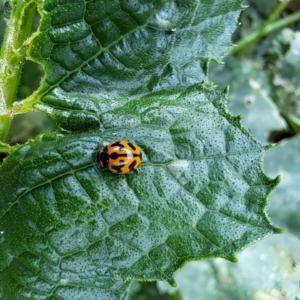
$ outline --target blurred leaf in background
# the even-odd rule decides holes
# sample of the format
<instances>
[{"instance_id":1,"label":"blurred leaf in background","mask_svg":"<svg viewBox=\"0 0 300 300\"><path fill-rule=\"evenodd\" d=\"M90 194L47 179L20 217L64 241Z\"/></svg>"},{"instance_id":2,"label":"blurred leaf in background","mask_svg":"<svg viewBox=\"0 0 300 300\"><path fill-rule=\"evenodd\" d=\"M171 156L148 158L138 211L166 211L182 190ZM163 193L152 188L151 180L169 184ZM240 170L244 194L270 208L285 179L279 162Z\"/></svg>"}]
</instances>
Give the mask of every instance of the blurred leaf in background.
<instances>
[{"instance_id":1,"label":"blurred leaf in background","mask_svg":"<svg viewBox=\"0 0 300 300\"><path fill-rule=\"evenodd\" d=\"M240 61L231 56L225 60L225 65L212 65L210 75L210 80L219 84L220 89L223 89L230 81L229 100L229 109L234 114L240 114L243 116L242 121L243 125L247 128L258 138L263 142L267 142L270 132L277 130L283 130L286 125L277 108L273 102L269 97L270 85L269 87L267 76L263 69L263 64L260 59L246 58Z\"/></svg>"},{"instance_id":2,"label":"blurred leaf in background","mask_svg":"<svg viewBox=\"0 0 300 300\"><path fill-rule=\"evenodd\" d=\"M178 274L176 278L179 290L184 300L220 300L237 300L241 299L245 300L249 299L262 300L286 300L295 299L300 296L299 289L300 268L296 265L300 260L300 240L291 235L285 234L271 237L246 249L238 255L239 262L235 264L230 263L220 259L212 260L204 262L196 262L188 263ZM159 282L159 287L162 292L174 293L174 289L164 282Z\"/></svg>"},{"instance_id":3,"label":"blurred leaf in background","mask_svg":"<svg viewBox=\"0 0 300 300\"><path fill-rule=\"evenodd\" d=\"M271 85L272 86L271 95L283 115L287 120L296 133L300 134L300 75L300 33L288 28L284 28L274 39L271 45L270 54L271 62L269 62Z\"/></svg>"},{"instance_id":4,"label":"blurred leaf in background","mask_svg":"<svg viewBox=\"0 0 300 300\"><path fill-rule=\"evenodd\" d=\"M52 118L45 113L41 112L35 112L33 111L28 113L20 115L15 116L13 120L11 128L9 133L10 145L22 144L42 133L52 132L55 128L55 123Z\"/></svg>"},{"instance_id":5,"label":"blurred leaf in background","mask_svg":"<svg viewBox=\"0 0 300 300\"><path fill-rule=\"evenodd\" d=\"M281 181L278 187L270 197L269 202L268 211L271 217L274 222L299 238L300 238L300 155L299 157L300 149L300 136L299 135L290 139L286 139L279 143L278 146L272 149L266 154L265 161L265 169L270 176L280 173L281 177Z\"/></svg>"},{"instance_id":6,"label":"blurred leaf in background","mask_svg":"<svg viewBox=\"0 0 300 300\"><path fill-rule=\"evenodd\" d=\"M287 124L293 116L285 113L288 106L293 109L299 101L297 97L296 83L290 91L289 96L278 96L279 91L274 80L281 78L280 74L285 73L285 82L300 80L298 76L291 75L296 74L300 64L297 64L297 60L292 68L297 70L293 72L285 62L286 52L290 49L294 34L287 34L285 30L292 31L286 28L273 32L262 38L244 55L240 57L239 54L226 56L225 65L220 65L212 64L210 68L210 80L217 83L222 90L230 81L229 104L229 109L235 114L243 114L242 123L256 136L263 142L272 141L277 141L278 137L273 137L272 132L284 132L284 136L291 136L290 129ZM241 14L241 25L233 36L236 43L246 38L252 33L257 31L258 33L272 13L281 4L277 1L272 0L264 1L255 1L253 0L246 3L250 6ZM283 18L283 12L280 17Z\"/></svg>"}]
</instances>

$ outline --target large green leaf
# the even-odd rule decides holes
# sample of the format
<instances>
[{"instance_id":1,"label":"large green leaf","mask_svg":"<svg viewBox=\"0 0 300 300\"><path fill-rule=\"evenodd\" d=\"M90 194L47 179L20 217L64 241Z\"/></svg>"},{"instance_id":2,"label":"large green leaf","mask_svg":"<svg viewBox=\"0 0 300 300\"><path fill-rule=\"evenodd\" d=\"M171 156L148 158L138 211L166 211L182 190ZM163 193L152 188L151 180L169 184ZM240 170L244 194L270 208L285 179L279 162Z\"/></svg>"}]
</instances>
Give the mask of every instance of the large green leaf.
<instances>
[{"instance_id":1,"label":"large green leaf","mask_svg":"<svg viewBox=\"0 0 300 300\"><path fill-rule=\"evenodd\" d=\"M163 89L171 89L177 86L187 86L200 82L205 79L209 60L213 59L220 60L231 48L231 34L236 27L237 20L241 7L241 0L233 0L227 1L226 5L221 0L209 1L189 0L184 2L167 0L152 1L148 0L124 1L111 0L103 1L90 1L86 3L80 1L75 4L59 4L54 0L41 1L39 6L42 16L40 31L33 39L30 54L32 59L45 66L46 75L38 95L41 96L54 87L58 86L67 92L78 92L88 94L110 93L122 95L145 93Z\"/></svg>"},{"instance_id":2,"label":"large green leaf","mask_svg":"<svg viewBox=\"0 0 300 300\"><path fill-rule=\"evenodd\" d=\"M214 86L198 83L206 77L207 65L210 59L220 59L231 47L230 37L239 14L241 1L203 1L191 0L181 3L173 1L97 1L69 3L48 0L38 2L42 24L29 45L31 58L43 65L46 73L40 89L29 99L21 104L26 111L27 105L37 102L35 107L53 114L62 130L74 132L68 135L56 134L46 135L28 143L12 153L0 167L0 283L1 298L37 299L123 299L129 283L120 280L165 280L173 283L173 274L187 261L212 257L222 257L235 262L235 253L253 242L279 231L269 222L265 212L267 197L278 182L267 177L262 168L262 159L265 147L240 125L240 117L233 117L226 111L226 94L215 91ZM106 144L119 139L125 139L137 143L143 153L143 161L138 173L117 176L101 169L96 159L98 151Z\"/></svg>"},{"instance_id":3,"label":"large green leaf","mask_svg":"<svg viewBox=\"0 0 300 300\"><path fill-rule=\"evenodd\" d=\"M45 266L48 275L55 266L55 273L61 268L62 274L55 279L52 285L59 284L67 271L70 285L80 276L81 280L95 280L100 275L147 280L156 279L171 281L175 271L186 261L217 256L233 260L235 253L248 244L277 231L269 222L264 211L267 196L278 182L267 178L261 168L261 158L265 148L241 127L239 118L230 117L225 110L224 95L208 87L199 86L190 88L181 93L158 93L154 96L134 100L100 115L103 127L102 131L66 136L45 137L24 146L12 154L1 167L1 218L2 244L1 281L9 276L12 266L18 262L20 268L28 264L41 272L40 276L45 276L40 265ZM144 160L139 173L119 177L101 169L96 160L97 153L105 142L127 138L138 144L143 152ZM87 274L81 272L88 270Z\"/></svg>"}]
</instances>

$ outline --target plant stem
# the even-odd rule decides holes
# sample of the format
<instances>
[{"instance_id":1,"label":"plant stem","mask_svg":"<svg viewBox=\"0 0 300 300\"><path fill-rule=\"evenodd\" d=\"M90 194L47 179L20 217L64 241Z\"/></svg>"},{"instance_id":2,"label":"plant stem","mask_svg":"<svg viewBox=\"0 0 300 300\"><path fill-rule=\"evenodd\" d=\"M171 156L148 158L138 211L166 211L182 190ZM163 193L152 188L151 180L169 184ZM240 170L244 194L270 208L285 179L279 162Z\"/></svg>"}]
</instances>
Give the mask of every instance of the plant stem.
<instances>
[{"instance_id":1,"label":"plant stem","mask_svg":"<svg viewBox=\"0 0 300 300\"><path fill-rule=\"evenodd\" d=\"M4 115L0 115L0 142L6 142L10 126L11 120L10 121L10 116Z\"/></svg>"},{"instance_id":2,"label":"plant stem","mask_svg":"<svg viewBox=\"0 0 300 300\"><path fill-rule=\"evenodd\" d=\"M25 42L31 33L36 9L36 5L33 1L19 0L12 0L10 5L11 9L10 17L7 21L7 25L0 53L0 62L1 60L0 70L0 141L6 141L10 125L11 109L16 98L17 91L25 58L26 47Z\"/></svg>"},{"instance_id":3,"label":"plant stem","mask_svg":"<svg viewBox=\"0 0 300 300\"><path fill-rule=\"evenodd\" d=\"M300 125L299 118L296 117L289 113L283 112L281 112L281 115L285 118L289 125L293 130L296 134L300 134Z\"/></svg>"},{"instance_id":4,"label":"plant stem","mask_svg":"<svg viewBox=\"0 0 300 300\"><path fill-rule=\"evenodd\" d=\"M266 29L266 33L268 34L272 32L276 31L289 25L300 20L300 11L297 12L292 14L287 17L284 18L277 21L272 24L268 25Z\"/></svg>"},{"instance_id":5,"label":"plant stem","mask_svg":"<svg viewBox=\"0 0 300 300\"><path fill-rule=\"evenodd\" d=\"M240 57L250 50L251 47L258 43L261 38L275 31L285 27L299 20L300 20L300 11L297 12L277 21L273 22L284 9L288 3L288 0L280 3L266 21L260 28L239 41L235 47L232 50L230 54Z\"/></svg>"}]
</instances>

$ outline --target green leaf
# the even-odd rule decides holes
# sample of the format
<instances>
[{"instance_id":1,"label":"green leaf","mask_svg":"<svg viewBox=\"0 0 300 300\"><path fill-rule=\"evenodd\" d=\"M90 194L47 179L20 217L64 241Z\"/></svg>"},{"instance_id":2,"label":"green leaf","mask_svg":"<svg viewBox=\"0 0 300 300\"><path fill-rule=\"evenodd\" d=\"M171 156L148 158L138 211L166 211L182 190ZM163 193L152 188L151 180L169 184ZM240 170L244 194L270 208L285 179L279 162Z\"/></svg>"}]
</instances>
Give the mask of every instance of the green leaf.
<instances>
[{"instance_id":1,"label":"green leaf","mask_svg":"<svg viewBox=\"0 0 300 300\"><path fill-rule=\"evenodd\" d=\"M46 265L47 273L56 265L56 271L68 272L69 278L81 276L83 283L86 279L82 269L89 269L88 277L95 281L99 274L127 279L151 280L156 279L171 281L175 271L187 261L212 257L222 257L234 261L235 253L250 243L277 232L266 217L264 210L266 198L278 181L267 178L262 169L260 161L265 148L241 127L239 118L232 117L226 111L224 95L216 92L211 87L195 86L181 92L157 93L154 97L147 96L101 114L102 131L66 136L45 136L20 148L11 155L1 166L1 210L2 252L2 279L8 277L16 258L21 266L29 260L37 268L39 276L46 276L38 265ZM97 152L107 142L124 138L137 143L142 150L144 159L138 174L119 176L102 170L96 161ZM57 286L64 276L60 274L52 284Z\"/></svg>"},{"instance_id":2,"label":"green leaf","mask_svg":"<svg viewBox=\"0 0 300 300\"><path fill-rule=\"evenodd\" d=\"M192 0L181 2L162 0L158 1L142 0L132 2L111 0L101 1L79 2L75 5L59 5L53 0L40 2L39 9L42 16L39 31L28 44L30 45L29 54L32 60L43 65L46 73L42 85L39 90L24 102L14 107L16 112L26 111L34 103L39 102L42 97L51 91L54 96L56 87L67 92L73 92L96 95L107 94L114 96L143 94L164 89L172 89L178 86L189 86L206 79L208 63L211 59L220 60L232 48L231 35L236 26L238 17L241 10L241 0L230 0L224 5L223 1L203 2ZM171 29L176 30L172 33Z\"/></svg>"}]
</instances>

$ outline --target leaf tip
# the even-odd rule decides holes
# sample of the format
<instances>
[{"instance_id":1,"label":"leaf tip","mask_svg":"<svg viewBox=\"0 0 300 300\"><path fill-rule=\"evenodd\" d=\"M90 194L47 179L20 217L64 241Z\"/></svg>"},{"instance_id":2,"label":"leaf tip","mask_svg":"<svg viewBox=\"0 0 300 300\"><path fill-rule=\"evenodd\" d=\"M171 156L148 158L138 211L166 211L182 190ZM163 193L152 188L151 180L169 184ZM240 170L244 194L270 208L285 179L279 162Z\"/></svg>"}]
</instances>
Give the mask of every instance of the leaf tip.
<instances>
[{"instance_id":1,"label":"leaf tip","mask_svg":"<svg viewBox=\"0 0 300 300\"><path fill-rule=\"evenodd\" d=\"M213 57L209 59L209 62L213 62L220 65L225 65L225 63L221 61L220 62L217 58Z\"/></svg>"},{"instance_id":2,"label":"leaf tip","mask_svg":"<svg viewBox=\"0 0 300 300\"><path fill-rule=\"evenodd\" d=\"M237 263L238 261L239 260L235 257L227 257L226 259L231 262L233 263Z\"/></svg>"},{"instance_id":3,"label":"leaf tip","mask_svg":"<svg viewBox=\"0 0 300 300\"><path fill-rule=\"evenodd\" d=\"M227 94L229 92L230 88L229 86L226 86L223 91L223 93Z\"/></svg>"},{"instance_id":4,"label":"leaf tip","mask_svg":"<svg viewBox=\"0 0 300 300\"><path fill-rule=\"evenodd\" d=\"M274 180L274 185L276 186L280 183L281 179L281 177L279 174Z\"/></svg>"},{"instance_id":5,"label":"leaf tip","mask_svg":"<svg viewBox=\"0 0 300 300\"><path fill-rule=\"evenodd\" d=\"M205 60L202 65L203 69L205 74L208 75L209 70L209 66L210 60Z\"/></svg>"},{"instance_id":6,"label":"leaf tip","mask_svg":"<svg viewBox=\"0 0 300 300\"><path fill-rule=\"evenodd\" d=\"M276 146L276 143L272 143L268 144L264 146L264 150L266 150L266 151Z\"/></svg>"},{"instance_id":7,"label":"leaf tip","mask_svg":"<svg viewBox=\"0 0 300 300\"><path fill-rule=\"evenodd\" d=\"M243 8L243 10L248 8L250 6L248 5L243 5L242 3L241 8L242 10Z\"/></svg>"},{"instance_id":8,"label":"leaf tip","mask_svg":"<svg viewBox=\"0 0 300 300\"><path fill-rule=\"evenodd\" d=\"M278 228L274 227L274 233L277 234L281 234L285 232L286 231L282 228Z\"/></svg>"},{"instance_id":9,"label":"leaf tip","mask_svg":"<svg viewBox=\"0 0 300 300\"><path fill-rule=\"evenodd\" d=\"M172 287L176 288L177 286L177 284L174 278L170 278L172 279L168 280L168 282Z\"/></svg>"}]
</instances>

